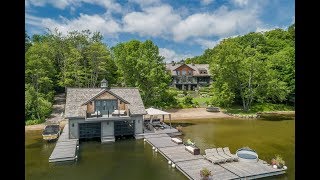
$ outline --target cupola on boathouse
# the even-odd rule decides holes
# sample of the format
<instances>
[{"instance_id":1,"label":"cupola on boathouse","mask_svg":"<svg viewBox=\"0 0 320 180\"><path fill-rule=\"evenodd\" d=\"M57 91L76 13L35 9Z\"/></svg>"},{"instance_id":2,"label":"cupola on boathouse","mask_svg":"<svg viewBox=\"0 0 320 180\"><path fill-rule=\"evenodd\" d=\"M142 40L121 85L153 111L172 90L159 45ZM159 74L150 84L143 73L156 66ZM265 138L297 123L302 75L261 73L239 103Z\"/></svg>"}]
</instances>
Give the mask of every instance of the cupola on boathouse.
<instances>
[{"instance_id":1,"label":"cupola on boathouse","mask_svg":"<svg viewBox=\"0 0 320 180\"><path fill-rule=\"evenodd\" d=\"M117 136L138 136L143 133L143 117L146 113L146 111L139 92L137 88L114 87L110 87L107 80L103 78L99 88L67 88L66 97L65 118L69 119L69 138L79 139L86 138L101 138L101 142L113 142Z\"/></svg>"},{"instance_id":2,"label":"cupola on boathouse","mask_svg":"<svg viewBox=\"0 0 320 180\"><path fill-rule=\"evenodd\" d=\"M107 88L108 86L108 81L105 79L104 78L101 82L101 83L100 87L103 88Z\"/></svg>"}]
</instances>

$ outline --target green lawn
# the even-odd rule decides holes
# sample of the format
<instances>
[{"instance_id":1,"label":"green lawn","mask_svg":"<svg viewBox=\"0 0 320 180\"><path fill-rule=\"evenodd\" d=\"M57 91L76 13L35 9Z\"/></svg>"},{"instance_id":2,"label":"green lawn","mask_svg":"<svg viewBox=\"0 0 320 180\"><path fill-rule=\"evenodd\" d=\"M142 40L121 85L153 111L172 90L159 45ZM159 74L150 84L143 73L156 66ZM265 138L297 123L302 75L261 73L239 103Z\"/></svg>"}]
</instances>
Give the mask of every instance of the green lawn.
<instances>
[{"instance_id":1,"label":"green lawn","mask_svg":"<svg viewBox=\"0 0 320 180\"><path fill-rule=\"evenodd\" d=\"M205 97L196 97L198 98L194 98L193 101L194 103L198 102L198 104L202 107L203 106L207 106L206 103L206 102L210 100L210 98L209 97L203 98Z\"/></svg>"},{"instance_id":2,"label":"green lawn","mask_svg":"<svg viewBox=\"0 0 320 180\"><path fill-rule=\"evenodd\" d=\"M287 105L283 104L277 104L266 103L262 104L256 104L252 106L250 110L246 112L241 109L244 107L237 105L228 108L224 108L223 111L225 111L229 113L235 114L246 115L250 115L258 113L256 112L261 112L278 111L294 111L294 107L292 106Z\"/></svg>"},{"instance_id":3,"label":"green lawn","mask_svg":"<svg viewBox=\"0 0 320 180\"><path fill-rule=\"evenodd\" d=\"M195 97L197 98L193 98L193 103L197 104L198 103L200 107L206 107L207 105L206 106L206 101L209 101L210 99L209 97L203 98L205 97ZM182 108L186 108L188 107L184 105L183 101L184 97L176 97L176 100L177 98L179 105L180 103Z\"/></svg>"}]
</instances>

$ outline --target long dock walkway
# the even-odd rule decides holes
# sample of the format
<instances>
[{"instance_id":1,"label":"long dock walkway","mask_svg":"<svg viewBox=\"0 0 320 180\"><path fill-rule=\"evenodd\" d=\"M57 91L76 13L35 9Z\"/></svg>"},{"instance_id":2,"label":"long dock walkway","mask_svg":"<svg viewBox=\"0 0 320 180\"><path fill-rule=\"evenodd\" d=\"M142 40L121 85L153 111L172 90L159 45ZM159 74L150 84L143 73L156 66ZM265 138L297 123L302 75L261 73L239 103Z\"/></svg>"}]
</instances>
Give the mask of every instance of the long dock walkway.
<instances>
[{"instance_id":1,"label":"long dock walkway","mask_svg":"<svg viewBox=\"0 0 320 180\"><path fill-rule=\"evenodd\" d=\"M153 135L145 135L145 138L148 143L153 146L169 161L175 164L177 169L183 173L188 179L197 180L201 179L200 174L200 170L205 167L209 169L213 174L212 178L221 180L238 179L254 179L277 175L286 173L285 171L280 169L273 169L270 165L262 163L265 161L260 160L256 163L250 163L238 161L239 162L230 162L218 164L214 164L205 159L203 155L193 155L185 150L185 146L180 144L179 145L171 141L171 137L165 134L155 134Z\"/></svg>"},{"instance_id":2,"label":"long dock walkway","mask_svg":"<svg viewBox=\"0 0 320 180\"><path fill-rule=\"evenodd\" d=\"M49 158L49 162L55 162L72 161L76 159L77 159L77 147L79 146L79 142L78 139L69 139L69 129L68 124L66 124L62 132L62 133L56 143L56 145L50 157Z\"/></svg>"}]
</instances>

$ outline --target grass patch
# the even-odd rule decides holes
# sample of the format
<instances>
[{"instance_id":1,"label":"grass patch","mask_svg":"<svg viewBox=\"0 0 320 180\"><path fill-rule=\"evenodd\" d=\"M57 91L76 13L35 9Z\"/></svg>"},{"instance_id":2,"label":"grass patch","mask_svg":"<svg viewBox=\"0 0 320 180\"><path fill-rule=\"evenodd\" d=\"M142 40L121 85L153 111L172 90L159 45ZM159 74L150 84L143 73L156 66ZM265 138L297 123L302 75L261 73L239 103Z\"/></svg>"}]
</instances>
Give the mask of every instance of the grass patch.
<instances>
[{"instance_id":1,"label":"grass patch","mask_svg":"<svg viewBox=\"0 0 320 180\"><path fill-rule=\"evenodd\" d=\"M289 106L284 104L279 104L265 103L263 104L257 104L253 105L249 111L243 111L243 107L239 105L235 105L233 106L228 108L224 108L223 111L234 114L245 115L252 115L257 113L258 112L262 112L279 111L294 111L294 107L293 106Z\"/></svg>"},{"instance_id":2,"label":"grass patch","mask_svg":"<svg viewBox=\"0 0 320 180\"><path fill-rule=\"evenodd\" d=\"M44 122L43 120L27 120L25 123L25 125L33 125L40 124Z\"/></svg>"},{"instance_id":3,"label":"grass patch","mask_svg":"<svg viewBox=\"0 0 320 180\"><path fill-rule=\"evenodd\" d=\"M178 108L192 108L197 106L198 104L201 107L206 107L207 105L207 103L206 102L210 100L210 97L197 97L193 98L192 103L193 101L193 105L188 105L184 103L184 98L186 97L176 97L178 104Z\"/></svg>"},{"instance_id":4,"label":"grass patch","mask_svg":"<svg viewBox=\"0 0 320 180\"><path fill-rule=\"evenodd\" d=\"M208 104L205 102L210 102L208 101L212 98L208 97L197 97L192 100L194 101L192 102L197 103L201 106L205 106Z\"/></svg>"}]
</instances>

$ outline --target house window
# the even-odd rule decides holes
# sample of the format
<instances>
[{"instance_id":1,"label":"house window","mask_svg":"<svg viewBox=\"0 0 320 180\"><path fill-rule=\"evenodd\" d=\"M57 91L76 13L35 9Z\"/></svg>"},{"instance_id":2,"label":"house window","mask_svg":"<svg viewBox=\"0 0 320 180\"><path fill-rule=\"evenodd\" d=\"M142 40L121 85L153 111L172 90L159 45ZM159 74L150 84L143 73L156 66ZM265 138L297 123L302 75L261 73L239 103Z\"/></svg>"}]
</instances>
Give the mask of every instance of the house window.
<instances>
[{"instance_id":1,"label":"house window","mask_svg":"<svg viewBox=\"0 0 320 180\"><path fill-rule=\"evenodd\" d=\"M207 71L206 70L202 70L201 72L200 70L200 74L207 74Z\"/></svg>"},{"instance_id":2,"label":"house window","mask_svg":"<svg viewBox=\"0 0 320 180\"><path fill-rule=\"evenodd\" d=\"M182 70L182 75L186 75L186 70Z\"/></svg>"}]
</instances>

